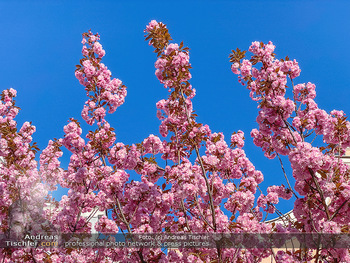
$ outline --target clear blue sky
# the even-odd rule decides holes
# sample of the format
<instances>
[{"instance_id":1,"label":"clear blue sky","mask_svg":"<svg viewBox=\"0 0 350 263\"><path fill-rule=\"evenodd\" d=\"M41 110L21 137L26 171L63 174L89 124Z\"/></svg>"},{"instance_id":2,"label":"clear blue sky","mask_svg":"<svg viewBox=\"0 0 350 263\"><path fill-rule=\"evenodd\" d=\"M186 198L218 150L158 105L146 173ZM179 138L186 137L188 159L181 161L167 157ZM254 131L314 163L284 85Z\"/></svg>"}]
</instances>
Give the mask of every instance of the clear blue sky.
<instances>
[{"instance_id":1,"label":"clear blue sky","mask_svg":"<svg viewBox=\"0 0 350 263\"><path fill-rule=\"evenodd\" d=\"M116 128L117 140L128 144L140 142L151 133L158 134L159 121L156 117L156 101L167 97L167 92L159 83L154 74L155 55L152 48L145 42L143 30L148 22L153 19L166 23L175 42L182 42L190 48L190 58L192 65L192 85L198 90L194 102L194 108L199 116L198 121L209 125L214 132L223 132L228 140L233 131L242 130L246 133L246 152L257 168L263 172L266 179L263 189L272 183L285 183L277 160L266 160L260 148L255 147L249 134L252 129L257 127L255 120L257 114L256 103L249 98L248 91L237 82L237 77L231 72L228 56L233 48L247 49L253 41L273 42L277 47L275 52L279 58L287 56L298 61L302 71L296 82L315 82L317 94L316 101L326 111L338 109L350 114L350 86L349 81L350 63L350 21L349 17L350 3L342 1L194 1L189 3L184 1L73 1L13 1L6 3L0 2L0 26L1 38L0 47L1 61L0 65L1 89L13 87L18 91L17 103L22 109L17 119L20 126L25 121L32 121L37 128L34 139L42 150L46 146L49 139L63 137L63 127L70 117L81 119L80 115L86 96L83 88L74 77L75 66L81 57L81 34L90 29L101 34L101 42L106 51L104 62L112 72L113 76L121 79L129 89L125 104L120 107L115 114L108 116L108 121ZM62 159L64 168L68 165L69 156L65 155ZM289 210L292 206L284 204L283 211Z\"/></svg>"}]
</instances>

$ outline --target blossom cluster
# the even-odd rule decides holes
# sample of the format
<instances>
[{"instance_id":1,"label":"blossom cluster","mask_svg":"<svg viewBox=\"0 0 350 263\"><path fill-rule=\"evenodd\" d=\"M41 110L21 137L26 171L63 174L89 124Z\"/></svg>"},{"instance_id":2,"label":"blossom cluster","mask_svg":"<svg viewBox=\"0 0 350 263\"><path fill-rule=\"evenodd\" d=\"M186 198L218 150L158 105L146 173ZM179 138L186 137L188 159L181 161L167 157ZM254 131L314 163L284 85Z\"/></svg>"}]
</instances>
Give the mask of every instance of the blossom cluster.
<instances>
[{"instance_id":1,"label":"blossom cluster","mask_svg":"<svg viewBox=\"0 0 350 263\"><path fill-rule=\"evenodd\" d=\"M280 155L287 156L291 164L295 185L293 190L288 180L289 188L282 186L272 186L267 189L268 195L261 194L257 201L259 206L270 213L275 212L275 206L278 202L278 197L286 199L291 198L293 193L297 198L295 202L293 212L299 224L294 226L294 231L339 233L342 229L347 228L350 222L347 215L349 211L348 200L344 195L343 190L348 189L350 184L348 167L339 158L345 153L345 149L350 146L350 122L346 120L345 112L334 110L329 113L319 108L315 100L316 94L315 85L310 82L306 83L294 84L295 79L299 76L301 71L298 64L295 60L291 61L288 57L279 60L274 53L275 46L270 41L268 44L253 42L249 49L252 54L251 59L246 59L246 53L238 49L230 55L232 64L231 68L234 74L239 74L239 81L250 90L250 97L257 102L259 111L256 120L259 127L251 131L251 135L256 146L261 147L266 157L271 159L278 157L283 166ZM349 257L348 252L344 254L322 250L323 259L345 258ZM321 136L323 143L316 145L315 138ZM280 253L277 257L282 259L287 256ZM298 259L295 252L294 260ZM292 94L292 98L287 97Z\"/></svg>"},{"instance_id":2,"label":"blossom cluster","mask_svg":"<svg viewBox=\"0 0 350 263\"><path fill-rule=\"evenodd\" d=\"M16 90L12 89L2 91L0 105L0 208L0 231L1 235L11 238L21 238L23 233L30 232L34 234L41 233L45 233L48 229L52 229L52 224L47 219L44 212L45 198L48 193L48 188L43 183L39 172L37 168L37 162L34 157L39 149L33 141L32 136L37 129L29 122L25 122L18 130L15 118L20 109L15 105ZM12 258L12 262L21 262L26 256L28 251L24 250L8 249L2 249L0 254L2 261Z\"/></svg>"},{"instance_id":3,"label":"blossom cluster","mask_svg":"<svg viewBox=\"0 0 350 263\"><path fill-rule=\"evenodd\" d=\"M89 98L86 102L83 109L82 114L83 119L89 124L92 125L95 121L100 122L106 116L106 112L111 113L115 112L118 107L124 103L126 92L126 87L122 84L121 80L115 78L111 79L111 71L100 61L105 55L105 51L100 43L98 42L100 38L98 34L92 34L90 30L89 32L83 34L82 44L84 44L82 51L83 57L80 62L81 64L77 66L77 70L75 71L75 75L81 84L85 86L85 89Z\"/></svg>"}]
</instances>

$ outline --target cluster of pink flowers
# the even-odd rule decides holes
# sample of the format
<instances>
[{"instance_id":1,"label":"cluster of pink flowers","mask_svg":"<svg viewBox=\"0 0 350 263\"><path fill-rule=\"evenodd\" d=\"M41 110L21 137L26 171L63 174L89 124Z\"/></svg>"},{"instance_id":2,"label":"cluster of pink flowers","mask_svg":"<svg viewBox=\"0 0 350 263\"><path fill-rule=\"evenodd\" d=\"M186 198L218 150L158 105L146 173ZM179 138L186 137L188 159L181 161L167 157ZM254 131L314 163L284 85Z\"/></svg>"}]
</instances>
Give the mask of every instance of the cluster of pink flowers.
<instances>
[{"instance_id":1,"label":"cluster of pink flowers","mask_svg":"<svg viewBox=\"0 0 350 263\"><path fill-rule=\"evenodd\" d=\"M100 233L104 234L115 233L119 232L118 226L117 226L113 220L109 219L105 216L102 216L99 220L97 224L95 229Z\"/></svg>"},{"instance_id":2,"label":"cluster of pink flowers","mask_svg":"<svg viewBox=\"0 0 350 263\"><path fill-rule=\"evenodd\" d=\"M20 110L15 104L16 90L12 89L2 91L0 105L0 191L0 232L2 236L22 238L23 233L45 233L51 226L47 220L43 209L45 200L48 193L48 189L43 183L35 159L36 152L40 149L32 141L32 136L36 129L31 123L25 122L19 130L17 128L17 123L14 119ZM30 249L17 250L13 249L1 249L0 257L3 262L19 262L23 260L30 251ZM41 251L37 251L36 255L39 259L43 252Z\"/></svg>"},{"instance_id":3,"label":"cluster of pink flowers","mask_svg":"<svg viewBox=\"0 0 350 263\"><path fill-rule=\"evenodd\" d=\"M329 114L318 107L314 100L316 96L315 85L309 82L294 85L294 79L300 75L300 69L296 60L292 61L288 58L279 60L275 58L274 50L275 46L270 42L266 44L253 42L249 49L253 54L250 60L245 59L245 53L238 50L231 55L232 69L233 73L240 74L239 79L243 85L247 85L252 99L259 102L257 122L259 127L251 132L255 145L262 148L266 157L272 159L280 155L288 156L293 170L293 176L295 180L294 191L300 195L295 202L293 212L301 227L297 227L292 231L338 233L350 223L347 215L349 211L348 201L342 191L349 188L350 184L348 168L339 158L345 153L345 149L350 146L350 123L343 112L335 110ZM290 199L293 194L290 184L288 189L283 186L272 186L267 189L268 195L261 194L257 201L259 207L270 213L275 212L275 206L278 202L278 198ZM335 253L323 250L322 255L323 259L348 258L350 254L339 251ZM292 257L280 252L276 257L280 259L297 260L296 252ZM314 141L317 136L322 136L323 144L315 145ZM289 86L292 90L293 99L287 98ZM252 67L255 65L261 65L261 67Z\"/></svg>"},{"instance_id":4,"label":"cluster of pink flowers","mask_svg":"<svg viewBox=\"0 0 350 263\"><path fill-rule=\"evenodd\" d=\"M155 64L156 69L156 75L159 80L164 86L166 88L172 88L177 81L185 82L192 78L190 73L187 69L191 66L189 62L189 55L187 50L180 48L178 44L169 44L165 49L162 56L158 58Z\"/></svg>"},{"instance_id":5,"label":"cluster of pink flowers","mask_svg":"<svg viewBox=\"0 0 350 263\"><path fill-rule=\"evenodd\" d=\"M50 187L50 190L56 190L57 188L56 186L59 182L59 178L61 178L63 171L63 170L60 166L60 161L57 159L63 155L63 154L60 148L62 145L62 138L61 140L55 141L50 140L47 147L42 152L40 156L40 173L41 177L46 184Z\"/></svg>"},{"instance_id":6,"label":"cluster of pink flowers","mask_svg":"<svg viewBox=\"0 0 350 263\"><path fill-rule=\"evenodd\" d=\"M212 232L228 232L231 223L228 216L223 213L221 209L222 205L233 214L231 218L236 218L239 226L236 231L247 229L255 231L263 231L270 232L269 228L262 227L260 222L254 218L262 218L261 212L257 211L254 200L258 184L263 181L262 173L256 170L241 148L244 146L244 134L241 130L231 136L231 148L226 144L223 133L212 133L209 127L196 122L193 112L191 99L195 96L195 91L188 81L191 76L189 72L188 51L180 45L169 43L164 45L163 51L158 53L159 57L155 65L157 78L171 93L167 100L162 100L157 103L158 112L157 116L162 122L160 126L160 133L165 137L170 136L170 142L163 143L164 151L162 158L173 162L173 166L166 167L164 176L171 185L171 190L173 202L171 210L181 225L180 231L193 232L207 231ZM245 257L237 251L208 249L209 257L217 257L220 253L223 260L233 260L235 252L237 258ZM160 22L157 27L147 27L146 32L155 37L165 28ZM191 155L191 151L197 152L195 163L191 163L188 159ZM180 249L181 255L176 255L177 260L192 251ZM248 256L253 258L262 253L267 257L269 253L264 250ZM251 68L249 60L245 65L245 71L249 73ZM205 155L200 155L200 148L205 144ZM159 44L153 37L152 45L157 49ZM173 224L171 230L178 231L180 227ZM234 183L232 179L241 179L239 184ZM172 259L175 255L169 253L168 258Z\"/></svg>"},{"instance_id":7,"label":"cluster of pink flowers","mask_svg":"<svg viewBox=\"0 0 350 263\"><path fill-rule=\"evenodd\" d=\"M134 170L137 165L139 162L141 154L137 149L138 148L134 145L130 146L126 146L122 143L118 142L111 148L109 154L110 152L108 159L111 164L116 165L119 169Z\"/></svg>"},{"instance_id":8,"label":"cluster of pink flowers","mask_svg":"<svg viewBox=\"0 0 350 263\"><path fill-rule=\"evenodd\" d=\"M64 127L65 136L63 140L62 139L62 144L69 150L73 152L81 152L81 151L85 145L85 140L81 137L82 131L83 130L79 127L79 123L75 121L71 121L69 124Z\"/></svg>"},{"instance_id":9,"label":"cluster of pink flowers","mask_svg":"<svg viewBox=\"0 0 350 263\"><path fill-rule=\"evenodd\" d=\"M236 144L238 148L243 148L244 144L244 134L240 129L237 133L233 133L231 137L231 144L232 146L236 146Z\"/></svg>"},{"instance_id":10,"label":"cluster of pink flowers","mask_svg":"<svg viewBox=\"0 0 350 263\"><path fill-rule=\"evenodd\" d=\"M107 108L109 113L115 112L118 107L123 104L126 94L126 88L119 79L115 78L111 79L111 71L100 61L105 54L101 44L98 42L100 38L98 34L95 35L90 32L83 34L83 44L87 44L88 46L84 45L83 48L82 53L84 57L81 61L81 65L78 65L75 74L80 83L85 86L85 89L89 98L92 93L93 98L90 98L85 104L82 113L82 117L88 124L92 125L95 121L100 122L105 117ZM105 103L102 105L101 101Z\"/></svg>"},{"instance_id":11,"label":"cluster of pink flowers","mask_svg":"<svg viewBox=\"0 0 350 263\"><path fill-rule=\"evenodd\" d=\"M305 102L309 99L314 99L316 96L315 88L317 87L313 84L309 82L305 85L306 84L298 84L294 86L294 90L295 100L301 102Z\"/></svg>"},{"instance_id":12,"label":"cluster of pink flowers","mask_svg":"<svg viewBox=\"0 0 350 263\"><path fill-rule=\"evenodd\" d=\"M143 141L143 146L145 150L145 153L149 153L156 154L161 153L165 150L163 150L163 145L161 141L158 136L151 134L150 136Z\"/></svg>"},{"instance_id":13,"label":"cluster of pink flowers","mask_svg":"<svg viewBox=\"0 0 350 263\"><path fill-rule=\"evenodd\" d=\"M150 32L150 31L155 29L159 27L159 23L155 20L153 20L146 26L146 30L144 31L149 32Z\"/></svg>"}]
</instances>

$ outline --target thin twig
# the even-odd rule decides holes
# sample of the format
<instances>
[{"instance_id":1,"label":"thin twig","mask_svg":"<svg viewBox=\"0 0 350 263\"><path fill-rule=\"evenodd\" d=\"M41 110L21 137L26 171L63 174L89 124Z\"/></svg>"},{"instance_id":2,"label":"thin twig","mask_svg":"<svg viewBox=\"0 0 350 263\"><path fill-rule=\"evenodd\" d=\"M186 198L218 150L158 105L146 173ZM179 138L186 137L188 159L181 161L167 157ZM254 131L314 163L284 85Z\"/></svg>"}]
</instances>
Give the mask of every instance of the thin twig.
<instances>
[{"instance_id":1,"label":"thin twig","mask_svg":"<svg viewBox=\"0 0 350 263\"><path fill-rule=\"evenodd\" d=\"M297 145L297 142L292 131L290 127L290 125L287 121L283 119L284 123L285 123L286 127L289 131L292 137L295 144Z\"/></svg>"},{"instance_id":2,"label":"thin twig","mask_svg":"<svg viewBox=\"0 0 350 263\"><path fill-rule=\"evenodd\" d=\"M338 208L331 217L330 220L331 220L337 215L340 210L340 209L350 200L348 199L344 201Z\"/></svg>"},{"instance_id":3,"label":"thin twig","mask_svg":"<svg viewBox=\"0 0 350 263\"><path fill-rule=\"evenodd\" d=\"M315 184L316 188L320 195L323 206L324 206L328 221L332 220L331 219L328 207L326 203L325 204L325 200L323 192L316 178L315 177L314 171L310 168L308 168L309 171L312 177Z\"/></svg>"},{"instance_id":4,"label":"thin twig","mask_svg":"<svg viewBox=\"0 0 350 263\"><path fill-rule=\"evenodd\" d=\"M276 153L281 165L282 170L285 178L289 187L289 188L297 199L299 199L299 198L294 191L290 184L289 180L285 171L283 163L278 153Z\"/></svg>"},{"instance_id":5,"label":"thin twig","mask_svg":"<svg viewBox=\"0 0 350 263\"><path fill-rule=\"evenodd\" d=\"M184 200L182 199L181 198L181 203L185 219L187 228L188 228L188 231L191 232L191 229L189 225L187 216L186 211L184 204Z\"/></svg>"},{"instance_id":6,"label":"thin twig","mask_svg":"<svg viewBox=\"0 0 350 263\"><path fill-rule=\"evenodd\" d=\"M198 208L199 212L201 216L202 219L203 217L204 222L214 230L215 230L213 226L208 222L206 218L203 214L200 207L199 203L197 199L197 194L195 197L196 204Z\"/></svg>"}]
</instances>

